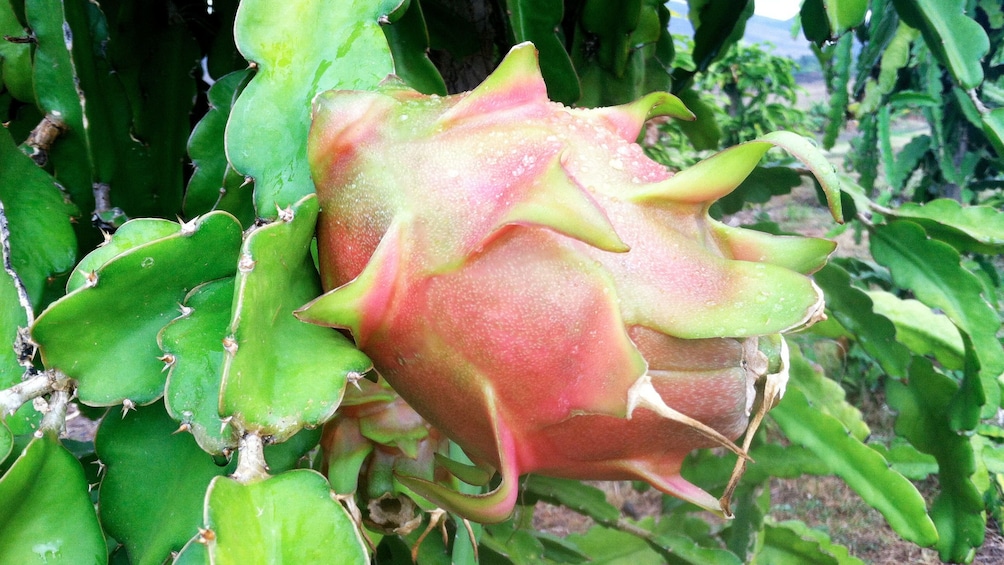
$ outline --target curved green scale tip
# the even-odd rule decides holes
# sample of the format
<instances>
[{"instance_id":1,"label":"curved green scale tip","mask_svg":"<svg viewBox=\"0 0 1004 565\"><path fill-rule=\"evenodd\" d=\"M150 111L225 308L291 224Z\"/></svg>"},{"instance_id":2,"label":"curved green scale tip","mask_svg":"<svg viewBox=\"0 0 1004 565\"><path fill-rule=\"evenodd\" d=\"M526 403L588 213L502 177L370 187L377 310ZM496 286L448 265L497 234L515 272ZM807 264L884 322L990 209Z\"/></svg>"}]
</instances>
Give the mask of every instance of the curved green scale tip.
<instances>
[{"instance_id":1,"label":"curved green scale tip","mask_svg":"<svg viewBox=\"0 0 1004 565\"><path fill-rule=\"evenodd\" d=\"M648 185L632 195L631 199L636 202L665 201L683 202L695 204L712 202L721 198L730 193L741 184L752 171L771 145L762 141L752 141L726 149L683 170L666 180Z\"/></svg>"},{"instance_id":2,"label":"curved green scale tip","mask_svg":"<svg viewBox=\"0 0 1004 565\"><path fill-rule=\"evenodd\" d=\"M798 159L809 168L819 183L827 200L828 206L832 216L837 223L844 223L841 200L840 179L835 168L812 142L803 136L787 131L776 131L763 136L759 139L783 149Z\"/></svg>"},{"instance_id":3,"label":"curved green scale tip","mask_svg":"<svg viewBox=\"0 0 1004 565\"><path fill-rule=\"evenodd\" d=\"M610 252L625 252L630 249L619 237L602 209L585 190L574 182L562 164L562 156L558 155L522 200L516 203L498 225L522 224L542 226Z\"/></svg>"},{"instance_id":4,"label":"curved green scale tip","mask_svg":"<svg viewBox=\"0 0 1004 565\"><path fill-rule=\"evenodd\" d=\"M436 463L444 468L454 476L467 484L478 486L483 486L488 484L495 470L489 466L485 465L468 465L454 460L441 454L437 453L434 456Z\"/></svg>"},{"instance_id":5,"label":"curved green scale tip","mask_svg":"<svg viewBox=\"0 0 1004 565\"><path fill-rule=\"evenodd\" d=\"M750 229L730 227L719 222L709 222L709 226L715 233L719 242L730 254L733 259L773 264L804 274L811 274L824 266L828 258L836 248L836 243L826 239L797 236L787 236L775 235Z\"/></svg>"},{"instance_id":6,"label":"curved green scale tip","mask_svg":"<svg viewBox=\"0 0 1004 565\"><path fill-rule=\"evenodd\" d=\"M626 324L651 327L665 334L688 339L724 337L747 337L796 330L820 319L823 312L823 297L821 291L808 277L776 265L743 261L702 262L693 266L714 274L704 281L693 281L685 287L660 288L655 284L621 289L620 296L626 309L624 319ZM657 310L636 306L653 303L668 294L679 297L683 294L689 302L674 309Z\"/></svg>"},{"instance_id":7,"label":"curved green scale tip","mask_svg":"<svg viewBox=\"0 0 1004 565\"><path fill-rule=\"evenodd\" d=\"M440 507L470 520L484 524L504 522L512 514L519 492L515 475L503 476L501 483L491 492L481 495L472 495L464 494L433 482L422 479L395 474L396 479L406 487Z\"/></svg>"},{"instance_id":8,"label":"curved green scale tip","mask_svg":"<svg viewBox=\"0 0 1004 565\"><path fill-rule=\"evenodd\" d=\"M534 112L549 105L545 84L540 71L536 49L531 42L523 42L513 47L492 74L448 111L439 119L439 123L447 123L468 118L479 118L492 113L520 107L526 107Z\"/></svg>"},{"instance_id":9,"label":"curved green scale tip","mask_svg":"<svg viewBox=\"0 0 1004 565\"><path fill-rule=\"evenodd\" d=\"M686 480L678 473L667 475L660 474L654 470L644 469L639 469L639 475L645 480L664 493L677 497L719 516L726 517L720 501L706 491Z\"/></svg>"},{"instance_id":10,"label":"curved green scale tip","mask_svg":"<svg viewBox=\"0 0 1004 565\"><path fill-rule=\"evenodd\" d=\"M571 110L585 115L599 116L612 124L620 137L626 141L633 142L637 139L645 122L655 117L666 116L691 121L697 118L679 98L672 94L665 92L653 92L632 102L616 106L593 109Z\"/></svg>"},{"instance_id":11,"label":"curved green scale tip","mask_svg":"<svg viewBox=\"0 0 1004 565\"><path fill-rule=\"evenodd\" d=\"M791 132L776 131L754 140L726 149L683 170L667 180L646 186L632 196L632 201L639 202L664 200L691 203L712 202L730 193L743 182L771 146L782 148L804 163L817 179L826 197L831 214L838 223L843 222L840 194L840 179L834 167L818 149L807 139Z\"/></svg>"},{"instance_id":12,"label":"curved green scale tip","mask_svg":"<svg viewBox=\"0 0 1004 565\"><path fill-rule=\"evenodd\" d=\"M404 242L401 224L395 224L388 229L363 272L350 282L324 294L294 312L295 316L303 322L350 330L358 347L363 347L372 334L382 322L392 298L399 274Z\"/></svg>"},{"instance_id":13,"label":"curved green scale tip","mask_svg":"<svg viewBox=\"0 0 1004 565\"><path fill-rule=\"evenodd\" d=\"M439 484L414 477L395 475L396 479L406 487L440 507L474 521L485 524L502 522L512 514L519 494L518 483L519 471L515 462L516 440L506 423L500 420L500 415L492 408L489 417L493 419L493 425L497 450L500 462L501 483L489 493L478 495L470 495L461 493ZM490 388L485 388L486 406L496 406L494 391Z\"/></svg>"},{"instance_id":14,"label":"curved green scale tip","mask_svg":"<svg viewBox=\"0 0 1004 565\"><path fill-rule=\"evenodd\" d=\"M472 495L462 493L437 483L414 477L395 474L395 477L401 484L440 507L470 520L484 524L498 523L506 520L512 514L519 494L518 479L519 472L511 460L514 447L511 436L507 442L500 441L501 473L501 481L495 489L486 494ZM496 422L496 434L501 430L500 422ZM476 475L468 478L481 480Z\"/></svg>"}]
</instances>

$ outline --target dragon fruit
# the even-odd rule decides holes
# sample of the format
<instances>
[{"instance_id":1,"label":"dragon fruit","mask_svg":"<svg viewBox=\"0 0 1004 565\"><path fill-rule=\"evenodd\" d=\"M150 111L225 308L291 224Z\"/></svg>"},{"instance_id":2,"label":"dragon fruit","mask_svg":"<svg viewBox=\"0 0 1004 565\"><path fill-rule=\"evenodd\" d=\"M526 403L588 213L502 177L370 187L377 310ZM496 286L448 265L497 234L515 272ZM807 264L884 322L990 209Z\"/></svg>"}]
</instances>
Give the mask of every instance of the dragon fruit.
<instances>
[{"instance_id":1,"label":"dragon fruit","mask_svg":"<svg viewBox=\"0 0 1004 565\"><path fill-rule=\"evenodd\" d=\"M655 93L622 107L571 109L548 99L532 44L513 47L496 71L472 92L444 97L422 95L392 77L376 92L330 91L316 98L308 152L321 207L318 231L319 264L326 293L297 312L305 321L348 330L384 378L417 412L459 445L482 471L499 472L498 485L486 495L464 495L431 481L401 476L400 480L438 505L483 523L506 519L517 501L517 478L526 472L573 479L640 480L710 510L728 513L727 492L721 501L680 477L681 462L693 448L724 446L740 454L738 469L745 464L745 449L732 443L780 397L786 377L786 349L778 334L807 326L823 316L822 294L807 275L823 265L834 246L824 239L778 236L727 226L708 217L709 205L738 186L769 148L790 139L784 133L734 147L677 174L646 157L635 141L646 120L659 115L693 118L683 104L669 93ZM464 469L456 462L440 461L459 476Z\"/></svg>"}]
</instances>

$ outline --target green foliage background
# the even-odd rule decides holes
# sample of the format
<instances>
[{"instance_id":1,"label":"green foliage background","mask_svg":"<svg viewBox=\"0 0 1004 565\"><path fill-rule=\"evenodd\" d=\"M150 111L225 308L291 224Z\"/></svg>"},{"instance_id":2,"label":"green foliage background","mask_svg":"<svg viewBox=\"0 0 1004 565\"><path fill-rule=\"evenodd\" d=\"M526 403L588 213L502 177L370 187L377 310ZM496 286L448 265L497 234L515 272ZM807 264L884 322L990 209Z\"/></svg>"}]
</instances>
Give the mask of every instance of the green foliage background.
<instances>
[{"instance_id":1,"label":"green foliage background","mask_svg":"<svg viewBox=\"0 0 1004 565\"><path fill-rule=\"evenodd\" d=\"M752 464L735 493L736 519L717 525L678 500L666 499L662 519L631 520L605 501L601 491L574 481L529 477L514 521L485 527L444 519L445 537L419 535L444 517L417 511L422 526L408 533L363 532L356 514L367 506L365 489L333 495L317 455L318 426L339 414L347 385L369 369L368 361L340 333L297 322L291 312L321 292L310 244L317 210L304 152L312 97L331 88L368 89L394 72L420 91L443 94L472 87L517 42L534 41L552 99L584 106L622 104L659 89L676 93L701 119L664 128L652 154L680 168L698 155L780 127L798 129L789 66L740 41L754 1L689 0L689 17L695 30L683 54L669 34L670 9L657 0L392 0L347 2L238 0L0 0L0 192L3 271L0 280L0 389L0 563L66 563L365 563L371 557L380 563L498 563L859 563L846 549L801 523L770 521L770 478L836 474L884 517L901 538L937 549L944 561L967 562L981 545L989 516L1004 524L1004 431L999 420L1004 357L1001 341L1002 156L1004 148L1004 13L996 0L804 0L800 22L821 63L830 93L822 146L851 136L851 152L840 170L845 226L869 245L864 257L837 259L815 276L827 299L828 320L793 341L791 383L764 432L752 439ZM731 214L811 180L807 172L770 157L718 210ZM584 534L558 539L529 527L536 501L555 503L593 518L597 525ZM895 437L876 440L845 392L863 388L881 393L896 414ZM698 451L687 461L686 478L713 492L723 489L735 461ZM60 439L70 401L101 424L92 443ZM928 125L903 143L894 143L892 123L905 116ZM842 375L821 370L827 344L844 348ZM936 475L941 491L928 507L914 484ZM407 452L415 437L393 436L380 440ZM333 466L359 471L362 451ZM725 96L727 111L716 109L715 96Z\"/></svg>"}]
</instances>

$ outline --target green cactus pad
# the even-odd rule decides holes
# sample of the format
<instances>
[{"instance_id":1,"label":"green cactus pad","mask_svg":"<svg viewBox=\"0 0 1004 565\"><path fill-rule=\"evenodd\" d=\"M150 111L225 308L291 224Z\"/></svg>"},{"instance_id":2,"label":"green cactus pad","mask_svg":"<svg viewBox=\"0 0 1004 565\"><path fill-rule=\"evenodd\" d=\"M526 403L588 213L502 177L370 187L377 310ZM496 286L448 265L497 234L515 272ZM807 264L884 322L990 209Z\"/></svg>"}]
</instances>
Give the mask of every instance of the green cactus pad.
<instances>
[{"instance_id":1,"label":"green cactus pad","mask_svg":"<svg viewBox=\"0 0 1004 565\"><path fill-rule=\"evenodd\" d=\"M179 551L197 531L201 523L205 491L213 478L225 474L228 468L216 464L211 456L200 449L188 434L176 433L177 425L159 403L121 415L113 410L103 419L95 440L95 449L106 469L101 484L98 501L103 525L108 534L127 547L131 563L153 565L163 563L173 551Z\"/></svg>"},{"instance_id":2,"label":"green cactus pad","mask_svg":"<svg viewBox=\"0 0 1004 565\"><path fill-rule=\"evenodd\" d=\"M188 215L203 214L215 209L225 210L235 215L245 227L249 227L255 218L253 202L253 183L246 181L244 176L236 172L226 158L224 151L224 132L233 102L251 77L250 73L246 70L231 73L219 79L209 90L208 97L211 108L194 128L188 141L188 151L195 168L187 188L184 201L184 210Z\"/></svg>"},{"instance_id":3,"label":"green cactus pad","mask_svg":"<svg viewBox=\"0 0 1004 565\"><path fill-rule=\"evenodd\" d=\"M31 54L33 47L29 44L4 40L0 45L0 83L11 93L13 97L23 102L33 102L34 94L32 82ZM21 37L25 31L12 6L9 2L0 4L0 34L11 37Z\"/></svg>"},{"instance_id":4,"label":"green cactus pad","mask_svg":"<svg viewBox=\"0 0 1004 565\"><path fill-rule=\"evenodd\" d=\"M9 225L11 263L23 283L34 304L38 305L46 288L46 282L51 276L69 271L75 261L77 244L70 218L79 214L75 206L67 201L57 186L54 178L36 165L32 160L19 150L7 129L3 128L0 134L0 195Z\"/></svg>"},{"instance_id":5,"label":"green cactus pad","mask_svg":"<svg viewBox=\"0 0 1004 565\"><path fill-rule=\"evenodd\" d=\"M246 0L240 4L235 21L235 41L240 51L258 69L254 77L234 104L226 132L227 157L237 170L256 179L255 202L259 216L275 218L277 208L287 207L313 191L305 153L311 100L318 93L331 88L373 88L394 70L387 42L378 24L378 19L392 12L401 4L401 0L382 0L378 2L357 2L334 9L330 2L319 0L294 0L279 2L264 0ZM349 38L343 43L332 38Z\"/></svg>"},{"instance_id":6,"label":"green cactus pad","mask_svg":"<svg viewBox=\"0 0 1004 565\"><path fill-rule=\"evenodd\" d=\"M369 561L364 543L346 510L334 499L323 476L311 470L296 470L250 484L242 484L232 479L221 477L213 480L206 497L204 538L213 563L217 565L265 565L275 563L295 563L304 565L337 563L366 565Z\"/></svg>"},{"instance_id":7,"label":"green cactus pad","mask_svg":"<svg viewBox=\"0 0 1004 565\"><path fill-rule=\"evenodd\" d=\"M198 286L185 298L183 314L164 328L158 338L162 350L171 357L165 391L165 402L168 413L178 422L187 425L201 448L212 454L222 454L225 450L237 448L237 438L229 422L224 422L219 413L219 402L224 354L223 340L230 320L234 289L234 278L229 277Z\"/></svg>"},{"instance_id":8,"label":"green cactus pad","mask_svg":"<svg viewBox=\"0 0 1004 565\"><path fill-rule=\"evenodd\" d=\"M107 558L106 543L90 497L88 483L81 465L53 434L49 433L32 440L0 480L0 529L3 533L4 542L0 546L0 563L45 563L49 565L92 563L104 563Z\"/></svg>"},{"instance_id":9,"label":"green cactus pad","mask_svg":"<svg viewBox=\"0 0 1004 565\"><path fill-rule=\"evenodd\" d=\"M317 199L311 194L282 212L278 221L256 229L244 241L239 260L231 323L225 338L224 372L220 408L225 417L232 416L234 424L244 431L253 430L280 442L305 426L318 426L332 416L343 395L348 375L366 373L371 367L370 360L337 331L303 323L293 316L293 311L319 294L321 289L309 250L318 210Z\"/></svg>"},{"instance_id":10,"label":"green cactus pad","mask_svg":"<svg viewBox=\"0 0 1004 565\"><path fill-rule=\"evenodd\" d=\"M148 404L161 396L167 374L157 339L158 332L172 319L180 314L179 306L188 292L203 282L233 275L242 229L234 217L224 212L214 212L186 224L180 224L158 220L145 220L127 223L108 245L82 261L69 283L71 292L51 305L36 320L32 332L46 366L60 370L78 381L78 396L87 405L106 406L130 401L136 404Z\"/></svg>"}]
</instances>

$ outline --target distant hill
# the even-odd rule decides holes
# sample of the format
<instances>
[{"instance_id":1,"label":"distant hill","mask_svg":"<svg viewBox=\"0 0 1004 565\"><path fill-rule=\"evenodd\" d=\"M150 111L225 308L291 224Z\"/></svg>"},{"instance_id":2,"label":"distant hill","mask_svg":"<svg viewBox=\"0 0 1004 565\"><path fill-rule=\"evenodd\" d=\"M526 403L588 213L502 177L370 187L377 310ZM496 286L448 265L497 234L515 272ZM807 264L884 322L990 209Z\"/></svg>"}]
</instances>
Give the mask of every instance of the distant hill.
<instances>
[{"instance_id":1,"label":"distant hill","mask_svg":"<svg viewBox=\"0 0 1004 565\"><path fill-rule=\"evenodd\" d=\"M794 39L791 32L794 25L794 19L782 21L755 15L748 20L743 41L750 43L770 43L775 46L773 53L796 60L804 56L812 56L808 42L800 30ZM667 4L672 13L669 28L671 32L693 37L693 28L687 15L689 6L685 3L673 2Z\"/></svg>"}]
</instances>

